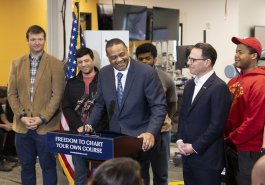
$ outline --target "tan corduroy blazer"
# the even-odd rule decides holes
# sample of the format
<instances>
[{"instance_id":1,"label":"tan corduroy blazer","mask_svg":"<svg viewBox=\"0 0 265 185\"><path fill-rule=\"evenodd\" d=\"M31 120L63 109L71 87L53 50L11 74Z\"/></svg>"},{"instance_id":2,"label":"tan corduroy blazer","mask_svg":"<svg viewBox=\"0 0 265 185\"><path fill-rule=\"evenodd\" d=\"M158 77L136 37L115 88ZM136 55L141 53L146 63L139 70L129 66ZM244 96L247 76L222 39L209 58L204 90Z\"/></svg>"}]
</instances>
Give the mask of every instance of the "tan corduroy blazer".
<instances>
[{"instance_id":1,"label":"tan corduroy blazer","mask_svg":"<svg viewBox=\"0 0 265 185\"><path fill-rule=\"evenodd\" d=\"M60 121L59 114L59 108L63 93L64 89L64 67L63 63L54 57L44 52L39 65L34 86L33 103L30 102L30 67L29 54L23 56L13 61L12 64L9 78L8 91L8 100L12 109L14 113L14 119L13 128L15 132L22 133L26 133L28 129L25 126L20 120L19 117L22 112L24 112L29 116L41 116L47 120L48 122L44 124L41 124L37 130L37 133L42 135L50 131L58 130Z\"/></svg>"}]
</instances>

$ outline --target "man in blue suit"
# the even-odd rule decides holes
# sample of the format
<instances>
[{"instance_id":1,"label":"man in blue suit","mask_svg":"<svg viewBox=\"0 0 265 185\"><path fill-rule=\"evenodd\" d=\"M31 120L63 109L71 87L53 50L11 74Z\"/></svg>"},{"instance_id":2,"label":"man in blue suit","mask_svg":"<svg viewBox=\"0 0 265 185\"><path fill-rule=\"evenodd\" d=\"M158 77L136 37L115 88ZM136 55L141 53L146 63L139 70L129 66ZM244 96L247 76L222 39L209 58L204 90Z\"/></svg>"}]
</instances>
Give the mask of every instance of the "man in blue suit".
<instances>
[{"instance_id":1,"label":"man in blue suit","mask_svg":"<svg viewBox=\"0 0 265 185\"><path fill-rule=\"evenodd\" d=\"M140 62L137 62L129 57L128 49L122 40L115 38L108 41L106 45L106 51L110 64L101 69L98 76L98 85L96 101L90 117L89 123L94 127L100 124L100 119L107 111L109 119L109 129L112 131L140 138L143 138L142 152L135 158L139 161L146 160L151 156L152 149L155 145L155 139L157 142L160 138L160 131L164 120L167 113L165 97L162 85L156 72L153 68Z\"/></svg>"},{"instance_id":2,"label":"man in blue suit","mask_svg":"<svg viewBox=\"0 0 265 185\"><path fill-rule=\"evenodd\" d=\"M182 156L183 172L184 181L185 185L221 185L221 172L224 166L224 146L223 133L229 110L231 103L231 96L225 82L222 81L215 73L213 69L217 56L217 52L210 44L204 43L198 43L193 48L188 58L188 65L191 74L195 75L194 79L188 81L184 89L182 106L180 110L179 121L177 147Z\"/></svg>"}]
</instances>

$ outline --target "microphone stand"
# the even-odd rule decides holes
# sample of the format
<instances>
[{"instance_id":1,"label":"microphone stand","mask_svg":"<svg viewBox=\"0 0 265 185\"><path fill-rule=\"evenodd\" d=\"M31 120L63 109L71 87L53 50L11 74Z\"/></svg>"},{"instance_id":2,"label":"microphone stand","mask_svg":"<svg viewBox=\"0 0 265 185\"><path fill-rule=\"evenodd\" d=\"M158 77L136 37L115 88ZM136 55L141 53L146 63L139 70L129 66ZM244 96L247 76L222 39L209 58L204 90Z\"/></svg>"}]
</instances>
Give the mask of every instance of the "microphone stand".
<instances>
[{"instance_id":1,"label":"microphone stand","mask_svg":"<svg viewBox=\"0 0 265 185\"><path fill-rule=\"evenodd\" d=\"M86 124L90 109L91 109L94 104L95 98L97 96L93 96L93 95L92 93L92 97L90 101L89 96L90 95L86 94L82 96L80 100L77 101L77 104L74 110L77 111L81 108L81 119L83 126L82 124L83 128L83 132L82 132L85 136L86 130ZM87 125L90 127L91 133L93 129L91 125Z\"/></svg>"},{"instance_id":2,"label":"microphone stand","mask_svg":"<svg viewBox=\"0 0 265 185\"><path fill-rule=\"evenodd\" d=\"M84 107L82 108L81 119L82 117L83 127L83 133L85 136L86 132L86 121L89 114L89 112L92 107L93 104L94 106L94 103L95 99L93 98L90 100L85 100L84 103ZM92 133L92 127L93 126L87 125L90 126L90 129Z\"/></svg>"}]
</instances>

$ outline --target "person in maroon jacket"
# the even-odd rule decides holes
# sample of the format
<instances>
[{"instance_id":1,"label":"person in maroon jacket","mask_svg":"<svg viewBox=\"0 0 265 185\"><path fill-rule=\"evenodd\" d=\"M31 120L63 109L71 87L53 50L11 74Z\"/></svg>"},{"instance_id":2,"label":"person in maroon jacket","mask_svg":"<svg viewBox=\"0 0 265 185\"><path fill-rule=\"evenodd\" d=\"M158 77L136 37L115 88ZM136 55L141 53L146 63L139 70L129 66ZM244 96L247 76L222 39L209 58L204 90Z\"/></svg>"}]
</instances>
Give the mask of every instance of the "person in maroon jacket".
<instances>
[{"instance_id":1,"label":"person in maroon jacket","mask_svg":"<svg viewBox=\"0 0 265 185\"><path fill-rule=\"evenodd\" d=\"M251 170L255 162L261 155L260 151L262 146L263 138L263 133L265 121L265 87L264 89L265 81L265 67L257 67L257 62L261 55L262 48L260 42L255 38L251 37L243 39L233 37L231 41L237 45L235 59L235 66L241 69L241 73L236 77L230 80L228 84L229 89L233 97L230 111L225 130L225 138L227 146L226 159L227 159L226 172L226 185L251 185Z\"/></svg>"}]
</instances>

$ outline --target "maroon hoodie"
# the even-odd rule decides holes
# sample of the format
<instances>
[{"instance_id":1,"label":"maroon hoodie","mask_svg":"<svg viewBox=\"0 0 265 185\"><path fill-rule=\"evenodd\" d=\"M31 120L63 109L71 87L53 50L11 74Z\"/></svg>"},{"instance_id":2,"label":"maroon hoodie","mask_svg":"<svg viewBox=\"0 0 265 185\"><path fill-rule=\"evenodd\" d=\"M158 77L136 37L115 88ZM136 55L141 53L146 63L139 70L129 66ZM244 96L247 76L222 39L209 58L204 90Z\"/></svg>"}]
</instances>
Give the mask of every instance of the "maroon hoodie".
<instances>
[{"instance_id":1,"label":"maroon hoodie","mask_svg":"<svg viewBox=\"0 0 265 185\"><path fill-rule=\"evenodd\" d=\"M263 133L265 121L265 67L261 66L263 67L258 67L247 73L243 74L242 73L238 76L232 79L228 83L228 88L229 88L233 98L232 103L225 130L225 136L228 140L233 142L239 152L245 151L252 152L259 152L261 148L263 140Z\"/></svg>"}]
</instances>

